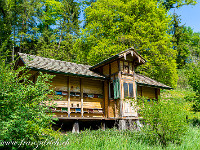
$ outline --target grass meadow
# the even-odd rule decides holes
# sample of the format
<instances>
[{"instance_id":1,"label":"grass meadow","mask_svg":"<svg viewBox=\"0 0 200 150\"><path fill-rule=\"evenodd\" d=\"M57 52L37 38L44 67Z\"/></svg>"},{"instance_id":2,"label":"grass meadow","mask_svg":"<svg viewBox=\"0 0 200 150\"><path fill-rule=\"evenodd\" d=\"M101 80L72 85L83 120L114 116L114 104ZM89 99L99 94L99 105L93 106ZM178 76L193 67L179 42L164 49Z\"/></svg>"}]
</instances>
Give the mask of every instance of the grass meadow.
<instances>
[{"instance_id":1,"label":"grass meadow","mask_svg":"<svg viewBox=\"0 0 200 150\"><path fill-rule=\"evenodd\" d=\"M145 150L150 149L159 150L163 149L170 150L199 150L200 148L200 131L199 127L194 127L190 126L185 136L182 137L182 143L180 144L176 144L170 143L166 148L162 148L162 146L158 144L160 143L154 144L149 144L149 140L144 137L136 132L134 131L120 131L116 129L109 129L105 131L99 130L89 130L83 131L78 134L74 134L70 133L61 136L61 141L66 142L64 141L68 141L68 145L61 145L53 147L47 147L48 150L53 150L51 149L60 150L79 150L77 149L86 150L123 150Z\"/></svg>"}]
</instances>

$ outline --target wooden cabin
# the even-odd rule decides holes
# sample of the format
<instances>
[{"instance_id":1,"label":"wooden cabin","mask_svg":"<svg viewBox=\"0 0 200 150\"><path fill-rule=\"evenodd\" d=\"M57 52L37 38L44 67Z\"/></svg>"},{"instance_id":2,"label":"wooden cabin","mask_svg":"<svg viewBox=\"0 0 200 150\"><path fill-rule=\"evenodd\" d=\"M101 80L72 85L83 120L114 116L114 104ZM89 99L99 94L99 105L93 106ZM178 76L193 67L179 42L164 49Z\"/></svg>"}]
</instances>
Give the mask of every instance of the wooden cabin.
<instances>
[{"instance_id":1,"label":"wooden cabin","mask_svg":"<svg viewBox=\"0 0 200 150\"><path fill-rule=\"evenodd\" d=\"M26 65L31 71L33 81L36 80L39 71L54 75L56 75L53 79L51 83L56 95L60 95L64 99L53 101L57 104L56 108L52 108L52 110L59 119L67 121L70 120L76 120L76 127L78 120L105 120L125 120L127 119L138 120L138 113L131 105L128 100L127 97L137 98L137 96L144 96L150 99L157 99L160 94L160 89L171 89L171 87L165 85L141 74L136 74L135 69L140 65L144 64L145 60L132 47L103 61L93 66L86 65L57 60L21 53L18 54L20 58L16 65L21 66ZM50 99L53 95L49 95Z\"/></svg>"}]
</instances>

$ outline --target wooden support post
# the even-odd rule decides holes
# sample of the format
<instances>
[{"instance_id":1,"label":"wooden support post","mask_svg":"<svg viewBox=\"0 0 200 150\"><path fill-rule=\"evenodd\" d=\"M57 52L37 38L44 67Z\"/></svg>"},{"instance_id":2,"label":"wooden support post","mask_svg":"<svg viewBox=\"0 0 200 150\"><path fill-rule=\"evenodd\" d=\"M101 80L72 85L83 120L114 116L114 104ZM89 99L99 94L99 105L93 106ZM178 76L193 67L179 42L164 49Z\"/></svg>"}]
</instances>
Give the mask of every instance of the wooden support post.
<instances>
[{"instance_id":1,"label":"wooden support post","mask_svg":"<svg viewBox=\"0 0 200 150\"><path fill-rule=\"evenodd\" d=\"M119 102L120 108L119 107L120 111L119 109L120 117L124 116L123 115L123 84L121 80L121 72L120 70L118 76L120 83L120 98Z\"/></svg>"},{"instance_id":2,"label":"wooden support post","mask_svg":"<svg viewBox=\"0 0 200 150\"><path fill-rule=\"evenodd\" d=\"M106 97L105 92L105 85L104 81L102 81L102 85L103 93L103 97L104 101L103 106L103 116L104 114L103 118L104 117L108 116L106 114L107 111L106 110L106 100L105 95Z\"/></svg>"},{"instance_id":3,"label":"wooden support post","mask_svg":"<svg viewBox=\"0 0 200 150\"><path fill-rule=\"evenodd\" d=\"M78 120L76 120L73 125L72 132L73 133L79 133L79 124Z\"/></svg>"},{"instance_id":4,"label":"wooden support post","mask_svg":"<svg viewBox=\"0 0 200 150\"><path fill-rule=\"evenodd\" d=\"M80 94L81 102L81 116L82 118L84 113L83 108L83 88L82 79L80 77L80 92L81 96Z\"/></svg>"},{"instance_id":5,"label":"wooden support post","mask_svg":"<svg viewBox=\"0 0 200 150\"><path fill-rule=\"evenodd\" d=\"M134 70L133 73L133 97L136 98L136 78L135 67L132 69Z\"/></svg>"},{"instance_id":6,"label":"wooden support post","mask_svg":"<svg viewBox=\"0 0 200 150\"><path fill-rule=\"evenodd\" d=\"M126 120L119 120L119 125L118 123L119 130L126 130L127 129L127 125Z\"/></svg>"},{"instance_id":7,"label":"wooden support post","mask_svg":"<svg viewBox=\"0 0 200 150\"><path fill-rule=\"evenodd\" d=\"M101 128L104 132L106 129L106 127L105 120L102 120L101 124Z\"/></svg>"},{"instance_id":8,"label":"wooden support post","mask_svg":"<svg viewBox=\"0 0 200 150\"><path fill-rule=\"evenodd\" d=\"M70 117L70 77L68 76L67 88L68 90L68 117Z\"/></svg>"},{"instance_id":9,"label":"wooden support post","mask_svg":"<svg viewBox=\"0 0 200 150\"><path fill-rule=\"evenodd\" d=\"M109 107L108 106L109 96L108 89L109 91L108 85L108 81L104 81L104 98L105 104L104 102L105 106L105 117L108 118L108 113Z\"/></svg>"}]
</instances>

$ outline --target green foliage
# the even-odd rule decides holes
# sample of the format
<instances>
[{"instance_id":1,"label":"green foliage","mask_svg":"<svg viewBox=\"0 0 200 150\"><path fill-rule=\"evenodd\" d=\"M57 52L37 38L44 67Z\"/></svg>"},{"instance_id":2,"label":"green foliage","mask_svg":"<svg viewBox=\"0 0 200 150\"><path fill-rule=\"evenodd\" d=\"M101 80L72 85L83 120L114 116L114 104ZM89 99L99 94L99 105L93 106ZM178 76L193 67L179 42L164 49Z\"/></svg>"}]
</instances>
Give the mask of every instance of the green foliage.
<instances>
[{"instance_id":1,"label":"green foliage","mask_svg":"<svg viewBox=\"0 0 200 150\"><path fill-rule=\"evenodd\" d=\"M196 112L200 112L200 94L198 93L197 92L194 96L190 95L191 96L186 96L185 99L190 102L192 102L193 106L192 104L192 111Z\"/></svg>"},{"instance_id":2,"label":"green foliage","mask_svg":"<svg viewBox=\"0 0 200 150\"><path fill-rule=\"evenodd\" d=\"M191 28L184 27L184 26L179 24L181 23L179 16L177 14L173 14L173 27L172 31L173 35L173 41L172 39L173 45L174 50L176 50L178 54L177 53L176 63L177 61L177 66L179 69L183 67L186 63L188 57L190 53L190 41L192 33L193 32Z\"/></svg>"},{"instance_id":3,"label":"green foliage","mask_svg":"<svg viewBox=\"0 0 200 150\"><path fill-rule=\"evenodd\" d=\"M78 55L77 58L79 62L85 63L93 65L107 58L132 46L147 60L147 64L137 69L142 73L148 76L150 76L162 82L172 86L176 86L177 75L176 70L176 51L173 50L170 39L171 39L170 35L166 34L169 28L171 18L168 15L164 7L163 7L153 0L133 0L129 1L117 0L99 0L91 4L91 6L87 7L85 11L86 21L85 29L83 30L82 43L82 48L74 52Z\"/></svg>"},{"instance_id":4,"label":"green foliage","mask_svg":"<svg viewBox=\"0 0 200 150\"><path fill-rule=\"evenodd\" d=\"M170 142L175 143L181 143L181 138L185 133L187 131L187 127L188 125L186 119L187 114L188 116L187 108L188 110L187 105L181 101L176 99L168 99L150 100L150 101L145 98L139 98L138 97L137 104L139 108L139 113L143 119L144 125L142 129L143 134L148 138L150 143L154 143L158 142L164 147L170 143Z\"/></svg>"},{"instance_id":5,"label":"green foliage","mask_svg":"<svg viewBox=\"0 0 200 150\"><path fill-rule=\"evenodd\" d=\"M3 142L15 141L20 143L21 141L36 142L42 141L53 138L55 136L49 136L55 134L50 128L50 124L53 123L51 114L47 115L48 109L45 104L49 101L46 95L52 92L50 89L49 79L53 79L51 78L54 77L49 75L40 73L35 84L31 83L33 82L29 80L30 75L28 75L28 71L25 71L23 67L16 70L10 65L5 63L5 60L1 59L0 64L0 124L1 128L0 133L0 143ZM20 145L0 145L0 148L9 149L16 147L16 149ZM37 145L21 145L20 147L21 149L25 148L30 149L34 148ZM38 146L41 147L41 145Z\"/></svg>"},{"instance_id":6,"label":"green foliage","mask_svg":"<svg viewBox=\"0 0 200 150\"><path fill-rule=\"evenodd\" d=\"M194 91L200 92L200 63L199 61L196 63L192 63L188 64L186 68L187 70L189 80L189 84L193 87Z\"/></svg>"},{"instance_id":7,"label":"green foliage","mask_svg":"<svg viewBox=\"0 0 200 150\"><path fill-rule=\"evenodd\" d=\"M73 47L73 43L74 43L79 34L79 22L78 17L80 13L80 8L79 3L72 0L27 0L29 1L21 0L2 0L0 3L0 14L1 18L0 23L0 49L4 51L10 50L10 55L12 51L12 59L14 59L14 53L21 52L33 54L37 54L41 56L70 61L73 57L71 51L70 51Z\"/></svg>"},{"instance_id":8,"label":"green foliage","mask_svg":"<svg viewBox=\"0 0 200 150\"><path fill-rule=\"evenodd\" d=\"M197 4L197 0L157 0L158 2L165 6L166 9L169 10L173 8L178 8L184 5L193 5Z\"/></svg>"},{"instance_id":9,"label":"green foliage","mask_svg":"<svg viewBox=\"0 0 200 150\"><path fill-rule=\"evenodd\" d=\"M193 108L192 106L193 111L198 112L200 111L200 66L199 57L197 57L197 63L194 59L193 62L187 64L187 66L185 68L188 78L188 82L191 87L192 85L193 90L197 93L195 95L191 95L186 97L187 100L191 102L193 102Z\"/></svg>"},{"instance_id":10,"label":"green foliage","mask_svg":"<svg viewBox=\"0 0 200 150\"><path fill-rule=\"evenodd\" d=\"M177 56L176 61L178 69L184 68L184 67L187 63L191 63L190 60L194 60L199 57L200 51L199 49L200 33L194 33L191 27L187 27L182 25L180 25L181 21L179 16L178 15L174 13L173 15L172 26L173 24L172 32L171 32L173 36L172 42L173 44L173 49L177 51Z\"/></svg>"},{"instance_id":11,"label":"green foliage","mask_svg":"<svg viewBox=\"0 0 200 150\"><path fill-rule=\"evenodd\" d=\"M178 78L177 87L179 89L190 89L193 88L189 85L189 81L187 73L185 69L177 69L179 80Z\"/></svg>"}]
</instances>

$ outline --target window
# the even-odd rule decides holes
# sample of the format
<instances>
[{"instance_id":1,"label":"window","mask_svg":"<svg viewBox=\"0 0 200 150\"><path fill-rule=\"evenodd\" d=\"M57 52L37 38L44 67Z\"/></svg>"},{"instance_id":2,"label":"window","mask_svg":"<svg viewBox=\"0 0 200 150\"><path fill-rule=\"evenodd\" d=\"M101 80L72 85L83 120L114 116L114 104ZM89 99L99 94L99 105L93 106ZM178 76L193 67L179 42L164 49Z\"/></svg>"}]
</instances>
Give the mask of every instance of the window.
<instances>
[{"instance_id":1,"label":"window","mask_svg":"<svg viewBox=\"0 0 200 150\"><path fill-rule=\"evenodd\" d=\"M110 82L109 85L109 98L112 99L114 98L114 94L113 83Z\"/></svg>"},{"instance_id":2,"label":"window","mask_svg":"<svg viewBox=\"0 0 200 150\"><path fill-rule=\"evenodd\" d=\"M124 73L129 73L129 66L124 66Z\"/></svg>"},{"instance_id":3,"label":"window","mask_svg":"<svg viewBox=\"0 0 200 150\"><path fill-rule=\"evenodd\" d=\"M112 99L116 99L120 98L120 84L119 79L115 79L115 80L112 81L114 82L110 82L109 85L109 98Z\"/></svg>"},{"instance_id":4,"label":"window","mask_svg":"<svg viewBox=\"0 0 200 150\"><path fill-rule=\"evenodd\" d=\"M128 97L128 83L124 83L123 85L124 89L124 98Z\"/></svg>"},{"instance_id":5,"label":"window","mask_svg":"<svg viewBox=\"0 0 200 150\"><path fill-rule=\"evenodd\" d=\"M129 97L133 97L133 83L129 83Z\"/></svg>"},{"instance_id":6,"label":"window","mask_svg":"<svg viewBox=\"0 0 200 150\"><path fill-rule=\"evenodd\" d=\"M125 81L123 85L124 89L124 98L129 97L134 97L133 92L133 83L127 83Z\"/></svg>"}]
</instances>

